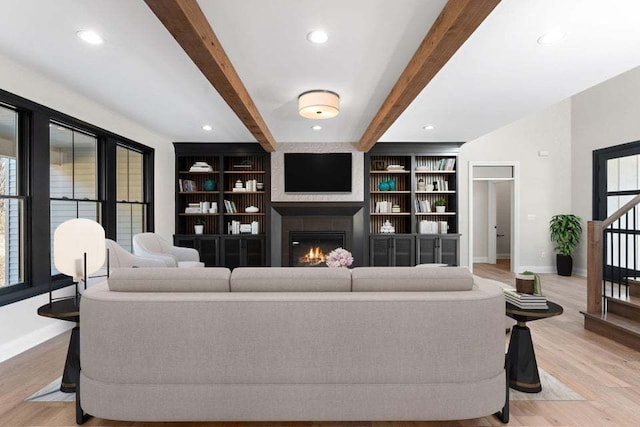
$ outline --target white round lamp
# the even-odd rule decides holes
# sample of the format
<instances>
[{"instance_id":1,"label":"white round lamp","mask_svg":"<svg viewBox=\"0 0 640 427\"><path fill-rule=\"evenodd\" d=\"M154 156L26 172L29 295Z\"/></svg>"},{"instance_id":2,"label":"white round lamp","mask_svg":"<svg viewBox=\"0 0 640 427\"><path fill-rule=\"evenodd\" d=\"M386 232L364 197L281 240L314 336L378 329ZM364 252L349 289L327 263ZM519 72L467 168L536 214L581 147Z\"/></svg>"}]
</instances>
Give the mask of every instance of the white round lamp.
<instances>
[{"instance_id":1,"label":"white round lamp","mask_svg":"<svg viewBox=\"0 0 640 427\"><path fill-rule=\"evenodd\" d=\"M105 245L105 232L102 226L94 221L80 218L66 221L58 226L54 233L54 264L57 270L62 273L73 277L75 283L99 270L104 265L106 252ZM86 272L85 269L85 254L86 256Z\"/></svg>"}]
</instances>

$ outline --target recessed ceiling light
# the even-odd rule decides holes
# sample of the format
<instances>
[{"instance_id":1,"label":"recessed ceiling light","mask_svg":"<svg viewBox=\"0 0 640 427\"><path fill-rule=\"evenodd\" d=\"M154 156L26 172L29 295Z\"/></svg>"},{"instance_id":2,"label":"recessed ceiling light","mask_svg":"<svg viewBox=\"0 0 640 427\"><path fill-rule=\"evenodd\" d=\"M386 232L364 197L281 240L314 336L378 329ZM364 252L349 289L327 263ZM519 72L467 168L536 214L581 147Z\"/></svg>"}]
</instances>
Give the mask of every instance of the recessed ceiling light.
<instances>
[{"instance_id":1,"label":"recessed ceiling light","mask_svg":"<svg viewBox=\"0 0 640 427\"><path fill-rule=\"evenodd\" d=\"M322 126L318 125L315 125L311 127L312 130L317 131L322 130Z\"/></svg>"},{"instance_id":2,"label":"recessed ceiling light","mask_svg":"<svg viewBox=\"0 0 640 427\"><path fill-rule=\"evenodd\" d=\"M208 125L204 125L203 124L202 129L206 131L210 131L212 130L212 126Z\"/></svg>"},{"instance_id":3,"label":"recessed ceiling light","mask_svg":"<svg viewBox=\"0 0 640 427\"><path fill-rule=\"evenodd\" d=\"M82 30L77 32L77 36L84 41L90 44L97 45L99 45L103 43L103 39L100 35L95 32L91 30Z\"/></svg>"},{"instance_id":4,"label":"recessed ceiling light","mask_svg":"<svg viewBox=\"0 0 640 427\"><path fill-rule=\"evenodd\" d=\"M423 128L421 129L426 130L433 130L434 128L434 126L432 125L426 125L421 127Z\"/></svg>"},{"instance_id":5,"label":"recessed ceiling light","mask_svg":"<svg viewBox=\"0 0 640 427\"><path fill-rule=\"evenodd\" d=\"M325 43L328 39L328 37L327 33L321 30L316 30L307 34L307 40L312 43L317 44L321 44Z\"/></svg>"},{"instance_id":6,"label":"recessed ceiling light","mask_svg":"<svg viewBox=\"0 0 640 427\"><path fill-rule=\"evenodd\" d=\"M557 30L553 30L544 34L537 39L537 43L540 44L550 44L555 43L563 39L566 35L564 32Z\"/></svg>"}]
</instances>

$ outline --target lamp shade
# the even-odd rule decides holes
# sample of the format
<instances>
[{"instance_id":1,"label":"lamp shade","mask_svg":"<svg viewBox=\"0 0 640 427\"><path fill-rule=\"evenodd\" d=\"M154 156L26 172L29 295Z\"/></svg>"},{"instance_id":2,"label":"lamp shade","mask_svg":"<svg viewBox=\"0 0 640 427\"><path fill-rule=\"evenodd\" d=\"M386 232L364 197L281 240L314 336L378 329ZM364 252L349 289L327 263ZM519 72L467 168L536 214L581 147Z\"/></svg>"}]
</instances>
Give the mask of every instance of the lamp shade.
<instances>
[{"instance_id":1,"label":"lamp shade","mask_svg":"<svg viewBox=\"0 0 640 427\"><path fill-rule=\"evenodd\" d=\"M86 253L87 266L86 276L92 274L100 269L104 265L106 251L105 246L105 233L103 227L98 223L94 221L86 219L71 219L60 224L56 229L54 233L54 264L57 270L64 274L72 276L76 282L81 278L85 276L84 267L84 254Z\"/></svg>"},{"instance_id":2,"label":"lamp shade","mask_svg":"<svg viewBox=\"0 0 640 427\"><path fill-rule=\"evenodd\" d=\"M303 117L316 120L333 118L339 114L339 95L334 92L323 90L314 90L300 94L298 100L299 114Z\"/></svg>"}]
</instances>

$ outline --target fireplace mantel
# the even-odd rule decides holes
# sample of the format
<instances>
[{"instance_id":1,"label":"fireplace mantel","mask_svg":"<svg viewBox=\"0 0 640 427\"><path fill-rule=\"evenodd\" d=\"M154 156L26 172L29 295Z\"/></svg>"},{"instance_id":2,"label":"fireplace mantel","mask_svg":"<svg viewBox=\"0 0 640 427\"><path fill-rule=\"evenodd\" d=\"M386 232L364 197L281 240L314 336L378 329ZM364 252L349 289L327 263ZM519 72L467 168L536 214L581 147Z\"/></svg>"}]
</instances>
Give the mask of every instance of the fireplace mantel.
<instances>
[{"instance_id":1,"label":"fireplace mantel","mask_svg":"<svg viewBox=\"0 0 640 427\"><path fill-rule=\"evenodd\" d=\"M271 266L282 266L288 264L288 231L343 231L347 233L347 243L354 257L354 266L362 266L365 258L364 207L364 202L276 202L271 204Z\"/></svg>"}]
</instances>

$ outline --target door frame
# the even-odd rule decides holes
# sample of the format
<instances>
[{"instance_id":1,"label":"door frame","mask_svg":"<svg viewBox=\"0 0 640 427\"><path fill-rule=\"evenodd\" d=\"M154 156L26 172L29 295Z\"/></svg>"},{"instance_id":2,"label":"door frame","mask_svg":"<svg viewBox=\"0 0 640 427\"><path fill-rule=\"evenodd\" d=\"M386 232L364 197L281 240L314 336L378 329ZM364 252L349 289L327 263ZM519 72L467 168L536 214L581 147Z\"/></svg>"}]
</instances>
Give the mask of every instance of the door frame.
<instances>
[{"instance_id":1,"label":"door frame","mask_svg":"<svg viewBox=\"0 0 640 427\"><path fill-rule=\"evenodd\" d=\"M473 192L473 185L475 181L512 181L511 214L511 272L518 272L520 265L520 216L519 167L519 161L468 161L468 198L469 202L468 211L468 256L469 270L473 273L473 219L474 215ZM474 166L484 167L509 166L513 168L513 176L510 178L474 178L473 173Z\"/></svg>"}]
</instances>

